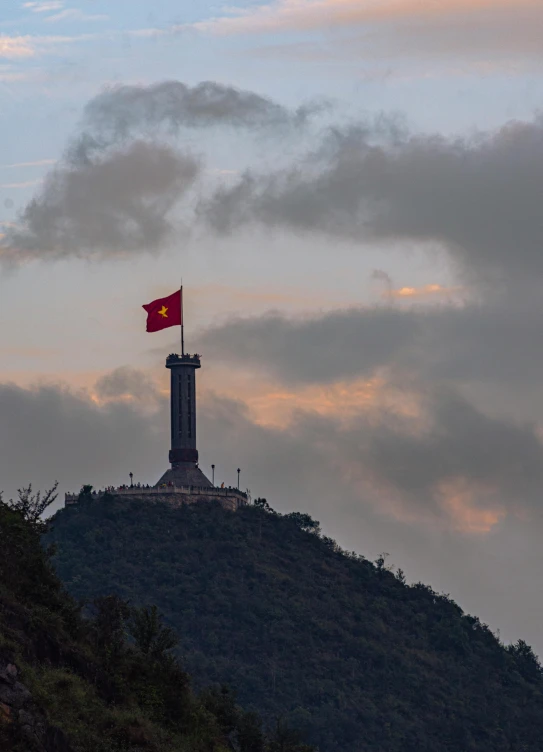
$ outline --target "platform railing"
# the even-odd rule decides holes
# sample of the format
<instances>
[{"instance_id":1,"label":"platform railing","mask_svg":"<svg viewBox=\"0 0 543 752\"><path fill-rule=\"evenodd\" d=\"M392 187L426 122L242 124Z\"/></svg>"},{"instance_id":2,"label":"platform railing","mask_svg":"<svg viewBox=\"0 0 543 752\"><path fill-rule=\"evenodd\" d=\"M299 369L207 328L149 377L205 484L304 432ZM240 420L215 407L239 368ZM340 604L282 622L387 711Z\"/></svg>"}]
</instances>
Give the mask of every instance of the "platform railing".
<instances>
[{"instance_id":1,"label":"platform railing","mask_svg":"<svg viewBox=\"0 0 543 752\"><path fill-rule=\"evenodd\" d=\"M109 494L116 496L135 496L133 495L157 496L183 494L223 497L234 496L247 500L248 494L236 488L230 487L221 488L217 487L185 486L170 486L145 488L133 486L129 487L91 492L91 496L97 498ZM77 502L79 498L79 493L75 494L65 493L65 502L69 504Z\"/></svg>"}]
</instances>

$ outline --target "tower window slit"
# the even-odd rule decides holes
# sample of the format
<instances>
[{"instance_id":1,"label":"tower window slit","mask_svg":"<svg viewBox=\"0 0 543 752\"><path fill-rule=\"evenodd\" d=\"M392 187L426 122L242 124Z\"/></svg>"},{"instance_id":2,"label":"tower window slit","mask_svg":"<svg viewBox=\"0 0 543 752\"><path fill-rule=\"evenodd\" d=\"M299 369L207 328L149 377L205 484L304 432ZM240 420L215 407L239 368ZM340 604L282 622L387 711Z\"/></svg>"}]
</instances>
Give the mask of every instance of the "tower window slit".
<instances>
[{"instance_id":1,"label":"tower window slit","mask_svg":"<svg viewBox=\"0 0 543 752\"><path fill-rule=\"evenodd\" d=\"M181 373L178 377L178 403L179 407L178 414L178 431L181 435L183 431L183 413L182 390L182 378Z\"/></svg>"}]
</instances>

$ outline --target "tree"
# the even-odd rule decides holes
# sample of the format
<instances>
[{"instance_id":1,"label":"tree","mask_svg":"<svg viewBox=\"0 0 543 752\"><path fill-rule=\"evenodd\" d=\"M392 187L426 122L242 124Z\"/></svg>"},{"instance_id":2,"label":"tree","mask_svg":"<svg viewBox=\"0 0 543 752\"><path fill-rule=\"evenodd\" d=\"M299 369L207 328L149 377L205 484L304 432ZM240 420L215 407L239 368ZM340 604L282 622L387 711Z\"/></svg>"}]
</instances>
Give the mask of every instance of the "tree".
<instances>
[{"instance_id":1,"label":"tree","mask_svg":"<svg viewBox=\"0 0 543 752\"><path fill-rule=\"evenodd\" d=\"M374 562L376 566L378 572L387 571L389 571L387 567L385 567L385 563L387 558L389 557L389 553L387 552L382 552L379 556Z\"/></svg>"},{"instance_id":2,"label":"tree","mask_svg":"<svg viewBox=\"0 0 543 752\"><path fill-rule=\"evenodd\" d=\"M179 640L173 629L163 626L161 616L158 612L157 605L132 609L131 619L129 625L129 631L136 645L140 652L156 660L164 660L169 652L178 644Z\"/></svg>"},{"instance_id":3,"label":"tree","mask_svg":"<svg viewBox=\"0 0 543 752\"><path fill-rule=\"evenodd\" d=\"M108 667L113 667L117 665L124 648L126 635L126 623L130 616L130 608L128 602L115 595L96 598L93 602L95 614L92 624L92 629L96 646L98 650L103 656Z\"/></svg>"},{"instance_id":4,"label":"tree","mask_svg":"<svg viewBox=\"0 0 543 752\"><path fill-rule=\"evenodd\" d=\"M264 735L262 729L262 722L257 713L248 711L249 712L242 712L238 724L238 741L241 752L261 752L264 748Z\"/></svg>"},{"instance_id":5,"label":"tree","mask_svg":"<svg viewBox=\"0 0 543 752\"><path fill-rule=\"evenodd\" d=\"M10 499L7 505L12 509L22 514L23 518L27 521L35 525L41 522L40 518L47 508L54 503L58 496L57 492L58 484L57 480L51 489L42 494L40 490L36 494L32 494L32 485L18 489L18 497L16 500Z\"/></svg>"},{"instance_id":6,"label":"tree","mask_svg":"<svg viewBox=\"0 0 543 752\"><path fill-rule=\"evenodd\" d=\"M541 679L542 673L541 665L538 658L529 645L524 640L520 639L515 643L506 648L508 653L514 657L518 672L528 681L536 681Z\"/></svg>"},{"instance_id":7,"label":"tree","mask_svg":"<svg viewBox=\"0 0 543 752\"><path fill-rule=\"evenodd\" d=\"M269 504L265 498L259 498L261 497L254 499L254 506L258 507L267 511L272 511L272 510Z\"/></svg>"},{"instance_id":8,"label":"tree","mask_svg":"<svg viewBox=\"0 0 543 752\"><path fill-rule=\"evenodd\" d=\"M312 518L309 514L297 512L295 512L285 515L285 518L290 520L296 524L301 530L308 532L312 532L316 534L320 533L320 523Z\"/></svg>"},{"instance_id":9,"label":"tree","mask_svg":"<svg viewBox=\"0 0 543 752\"><path fill-rule=\"evenodd\" d=\"M269 752L312 752L313 748L301 742L299 731L293 729L282 719L278 719L268 747Z\"/></svg>"}]
</instances>

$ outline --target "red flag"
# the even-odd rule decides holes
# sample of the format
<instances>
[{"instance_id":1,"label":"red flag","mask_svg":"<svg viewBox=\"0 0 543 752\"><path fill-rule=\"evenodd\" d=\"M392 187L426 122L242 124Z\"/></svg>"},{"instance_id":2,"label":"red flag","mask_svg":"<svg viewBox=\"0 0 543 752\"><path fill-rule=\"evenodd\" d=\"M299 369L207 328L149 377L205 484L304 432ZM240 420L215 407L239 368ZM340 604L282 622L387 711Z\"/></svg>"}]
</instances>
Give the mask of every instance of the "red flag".
<instances>
[{"instance_id":1,"label":"red flag","mask_svg":"<svg viewBox=\"0 0 543 752\"><path fill-rule=\"evenodd\" d=\"M155 300L149 304L141 306L146 310L148 314L146 332L155 332L173 326L182 325L182 307L181 298L182 292L179 290L167 297Z\"/></svg>"}]
</instances>

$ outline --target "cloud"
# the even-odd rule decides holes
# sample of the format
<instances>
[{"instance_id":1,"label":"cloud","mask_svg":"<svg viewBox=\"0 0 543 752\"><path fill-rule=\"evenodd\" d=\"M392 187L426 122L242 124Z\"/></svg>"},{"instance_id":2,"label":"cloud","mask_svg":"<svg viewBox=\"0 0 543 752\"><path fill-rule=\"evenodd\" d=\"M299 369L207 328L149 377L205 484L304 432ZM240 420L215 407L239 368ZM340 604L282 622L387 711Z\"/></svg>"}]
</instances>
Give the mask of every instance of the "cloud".
<instances>
[{"instance_id":1,"label":"cloud","mask_svg":"<svg viewBox=\"0 0 543 752\"><path fill-rule=\"evenodd\" d=\"M373 378L383 369L409 378L413 375L428 383L452 382L461 385L483 385L490 394L494 387L503 391L499 409L519 402L520 394L533 403L543 367L543 349L536 344L540 341L543 303L528 292L525 300L499 296L483 302L469 302L461 306L448 304L401 307L352 308L307 316L264 315L257 317L233 319L203 331L199 337L200 347L208 358L235 368L239 366L278 379L284 384L329 384L359 377ZM543 413L533 404L526 413L543 419Z\"/></svg>"},{"instance_id":2,"label":"cloud","mask_svg":"<svg viewBox=\"0 0 543 752\"><path fill-rule=\"evenodd\" d=\"M404 286L394 290L392 279L389 274L382 270L375 269L371 275L371 279L380 281L384 284L385 289L382 293L383 299L396 300L407 300L411 301L432 298L445 298L450 300L466 294L466 289L460 286L445 286L435 283L428 284L418 287L414 287Z\"/></svg>"},{"instance_id":3,"label":"cloud","mask_svg":"<svg viewBox=\"0 0 543 752\"><path fill-rule=\"evenodd\" d=\"M31 76L28 72L24 72L19 70L15 70L15 66L7 65L0 65L0 82L11 83L25 81L29 80Z\"/></svg>"},{"instance_id":4,"label":"cloud","mask_svg":"<svg viewBox=\"0 0 543 752\"><path fill-rule=\"evenodd\" d=\"M390 309L357 309L336 311L322 316L289 319L279 314L269 314L259 318L235 319L204 333L200 340L201 344L211 358L229 362L240 359L246 367L262 368L286 382L327 382L364 374L370 375L381 366L390 364L403 348L412 344L418 329L417 319Z\"/></svg>"},{"instance_id":5,"label":"cloud","mask_svg":"<svg viewBox=\"0 0 543 752\"><path fill-rule=\"evenodd\" d=\"M543 479L543 450L534 425L504 420L486 415L452 390L425 384L419 395L424 417L423 421L393 414L380 414L378 423L371 421L364 432L364 422L357 426L356 432L364 437L361 454L366 460L365 467L357 471L367 474L392 504L399 502L398 513L413 514L419 503L426 512L450 515L457 529L476 532L494 527L506 514L528 508L540 519L539 492ZM490 511L492 515L484 526L483 520L464 516L468 509Z\"/></svg>"},{"instance_id":6,"label":"cloud","mask_svg":"<svg viewBox=\"0 0 543 752\"><path fill-rule=\"evenodd\" d=\"M408 389L416 411L403 409L401 403L365 400L353 406L350 420L338 420L332 412L320 414L311 410L298 410L294 420L284 426L254 423L246 405L206 391L200 402L201 445L206 464L215 461L220 473L242 461L251 482L263 486L261 493L266 493L278 467L285 476L275 487L275 493L291 478L293 484L288 495L312 488L328 487L327 478L335 478L336 498L346 495L361 505L393 519L468 533L486 533L511 515L526 513L539 522L539 493L543 471L543 450L532 424L495 419L478 410L454 391L411 382ZM169 401L144 374L126 366L100 378L92 390L75 392L62 385L44 384L24 389L13 384L0 384L0 480L10 494L16 486L30 480L46 486L58 477L64 489L77 489L85 481L98 486L121 481L135 466L142 482L155 482L167 460ZM303 479L309 469L314 480L303 490ZM385 396L392 383L382 385Z\"/></svg>"},{"instance_id":7,"label":"cloud","mask_svg":"<svg viewBox=\"0 0 543 752\"><path fill-rule=\"evenodd\" d=\"M157 386L148 375L140 370L127 366L123 366L101 376L97 381L92 392L98 398L98 402L102 401L106 402L111 400L116 401L126 400L137 403L140 407L148 403L155 405L163 398Z\"/></svg>"},{"instance_id":8,"label":"cloud","mask_svg":"<svg viewBox=\"0 0 543 752\"><path fill-rule=\"evenodd\" d=\"M109 16L102 14L88 14L81 10L81 9L67 8L53 15L47 16L44 20L48 23L53 23L63 21L99 21L108 20Z\"/></svg>"},{"instance_id":9,"label":"cloud","mask_svg":"<svg viewBox=\"0 0 543 752\"><path fill-rule=\"evenodd\" d=\"M34 258L60 258L68 256L113 256L129 252L141 252L156 249L167 241L172 231L169 215L172 206L192 185L199 172L199 164L193 157L179 153L171 147L136 141L124 149L98 157L91 161L79 161L79 155L75 152L68 161L47 175L42 191L25 208L17 228L9 230L0 248L0 258L12 264Z\"/></svg>"},{"instance_id":10,"label":"cloud","mask_svg":"<svg viewBox=\"0 0 543 752\"><path fill-rule=\"evenodd\" d=\"M387 290L383 297L402 300L407 299L423 299L441 297L452 298L466 293L465 288L458 286L452 286L448 287L433 283L435 284L427 284L420 287L409 287L407 286L396 289Z\"/></svg>"},{"instance_id":11,"label":"cloud","mask_svg":"<svg viewBox=\"0 0 543 752\"><path fill-rule=\"evenodd\" d=\"M202 128L216 126L242 128L276 128L290 125L299 126L305 123L309 117L325 107L323 102L302 104L295 110L291 110L267 98L252 92L209 81L190 87L179 81L167 81L147 86L118 86L109 88L89 102L84 111L85 126L95 133L114 139L125 138L135 131L163 126L176 133L181 127Z\"/></svg>"},{"instance_id":12,"label":"cloud","mask_svg":"<svg viewBox=\"0 0 543 752\"><path fill-rule=\"evenodd\" d=\"M3 165L0 165L0 169L23 168L29 167L33 167L50 166L56 163L57 160L53 159L44 159L40 160L26 162L22 162Z\"/></svg>"},{"instance_id":13,"label":"cloud","mask_svg":"<svg viewBox=\"0 0 543 752\"><path fill-rule=\"evenodd\" d=\"M437 3L423 3L418 0L381 0L374 2L355 0L279 0L268 4L249 7L231 8L221 16L197 23L193 27L205 33L222 35L239 34L278 34L288 32L304 33L327 32L326 39L316 47L308 47L306 42L278 45L262 50L272 55L290 53L294 58L309 59L340 56L370 60L383 58L406 62L425 58L450 60L461 57L476 61L541 59L542 53L540 38L543 25L543 10L540 3L529 0L450 0Z\"/></svg>"},{"instance_id":14,"label":"cloud","mask_svg":"<svg viewBox=\"0 0 543 752\"><path fill-rule=\"evenodd\" d=\"M40 178L35 180L0 184L0 189L17 189L24 188L33 187L43 182Z\"/></svg>"},{"instance_id":15,"label":"cloud","mask_svg":"<svg viewBox=\"0 0 543 752\"><path fill-rule=\"evenodd\" d=\"M380 116L373 121L329 129L319 148L303 153L301 148L293 153L292 166L266 174L253 169L229 178L212 197L203 198L197 205L198 224L224 235L251 225L320 234L362 243L420 243L442 247L468 281L483 285L511 285L520 279L533 281L543 273L543 256L539 253L543 240L537 196L543 187L543 118L537 115L532 122L512 122L497 131L457 139L431 134L411 134L398 118ZM166 82L145 87L134 86L109 89L90 102L85 111L81 132L69 145L64 159L49 176L42 192L30 203L22 217L23 230L17 241L21 250L37 256L40 247L46 259L69 253L68 244L73 245L73 255L100 255L109 243L115 255L122 251L123 233L106 234L92 251L95 236L84 222L81 234L64 230L77 227L85 184L96 185L94 175L105 174L113 181L114 169L127 163L136 138L148 145L139 151L170 149L171 135L183 127L200 128L216 126L284 134L284 127L304 122L312 108L306 105L292 111L258 95L207 82L192 88L178 82ZM158 231L151 234L151 251L167 241L166 214L171 211L186 211L190 223L193 205L178 203L187 193L176 180L169 189L166 181L157 194ZM150 240L143 232L127 233L126 251L136 251ZM64 188L78 181L78 200L57 202ZM115 183L117 204L123 204L122 190L137 191L121 179ZM118 225L135 223L125 206ZM55 215L54 229L41 219ZM416 294L439 294L429 288ZM3 255L15 257L4 244ZM99 195L90 195L91 206ZM125 199L131 205L133 194Z\"/></svg>"},{"instance_id":16,"label":"cloud","mask_svg":"<svg viewBox=\"0 0 543 752\"><path fill-rule=\"evenodd\" d=\"M258 479L258 494L280 497L284 508L299 506L297 495L312 501L313 508L332 509L339 515L346 512L346 500L357 505L360 515L366 510L411 525L421 525L429 529L454 531L465 534L487 534L509 519L528 514L535 524L541 524L539 497L543 471L543 448L532 425L488 417L452 390L439 390L411 383L412 396L418 407L417 414L389 409L370 401L354 409L349 422L338 421L334 416L299 410L288 426L255 425L243 402L208 396L201 410L207 455L222 469L240 463L250 469L250 479Z\"/></svg>"},{"instance_id":17,"label":"cloud","mask_svg":"<svg viewBox=\"0 0 543 752\"><path fill-rule=\"evenodd\" d=\"M40 347L20 345L21 346L10 346L0 347L0 355L3 357L8 357L12 356L31 359L54 359L58 357L61 352L59 349L53 349L45 347Z\"/></svg>"},{"instance_id":18,"label":"cloud","mask_svg":"<svg viewBox=\"0 0 543 752\"><path fill-rule=\"evenodd\" d=\"M371 278L376 280L380 280L385 283L388 288L392 288L393 283L392 279L388 273L383 270L376 269L371 273Z\"/></svg>"},{"instance_id":19,"label":"cloud","mask_svg":"<svg viewBox=\"0 0 543 752\"><path fill-rule=\"evenodd\" d=\"M470 138L447 139L436 135L411 135L397 131L387 138L378 137L365 125L332 130L319 149L296 161L295 166L266 175L248 171L234 184L220 188L212 199L202 202L199 212L203 220L220 233L233 232L247 224L317 233L361 242L398 241L441 244L461 269L479 281L510 282L516 279L542 278L543 270L543 226L540 221L539 195L543 189L543 119L538 116L531 122L512 122L495 132L482 133Z\"/></svg>"},{"instance_id":20,"label":"cloud","mask_svg":"<svg viewBox=\"0 0 543 752\"><path fill-rule=\"evenodd\" d=\"M168 436L162 437L158 428L167 421L167 412L155 421L132 406L121 401L108 402L104 407L95 404L85 392L73 392L63 385L40 385L27 389L4 383L0 385L0 445L2 449L0 460L0 488L13 495L16 488L29 481L41 487L49 486L58 478L63 492L78 490L85 481L97 485L122 482L131 470L142 476L153 476L161 466L160 457L168 458L165 448Z\"/></svg>"},{"instance_id":21,"label":"cloud","mask_svg":"<svg viewBox=\"0 0 543 752\"><path fill-rule=\"evenodd\" d=\"M60 0L44 0L40 1L24 2L23 4L23 8L30 10L34 13L44 13L59 10L64 7L64 3Z\"/></svg>"},{"instance_id":22,"label":"cloud","mask_svg":"<svg viewBox=\"0 0 543 752\"><path fill-rule=\"evenodd\" d=\"M11 37L4 34L0 34L0 58L11 59L21 59L33 57L36 53L35 49L32 43L32 38L28 36L23 36Z\"/></svg>"},{"instance_id":23,"label":"cloud","mask_svg":"<svg viewBox=\"0 0 543 752\"><path fill-rule=\"evenodd\" d=\"M532 0L520 0L514 3L510 0L453 0L432 4L422 3L417 0L381 0L377 3L357 0L279 0L276 2L251 8L230 8L229 15L193 24L196 28L217 33L259 33L279 31L303 31L334 27L349 27L355 24L364 24L377 22L422 21L464 13L475 14L481 11L518 10L535 8Z\"/></svg>"},{"instance_id":24,"label":"cloud","mask_svg":"<svg viewBox=\"0 0 543 752\"><path fill-rule=\"evenodd\" d=\"M58 48L76 42L93 41L99 37L94 34L82 34L74 36L41 36L37 35L11 36L0 34L0 59L22 59L34 57L44 54L49 54L57 52Z\"/></svg>"},{"instance_id":25,"label":"cloud","mask_svg":"<svg viewBox=\"0 0 543 752\"><path fill-rule=\"evenodd\" d=\"M104 257L139 252L153 252L167 243L174 229L169 216L201 174L200 160L176 150L166 136L182 127L202 128L215 125L252 130L266 128L271 130L302 124L320 105L302 105L295 112L256 94L207 81L192 88L179 82L171 81L148 86L122 86L108 89L89 102L85 110L79 134L69 143L64 156L46 177L43 188L30 202L20 216L19 228L8 233L0 245L0 260L15 263L35 258L55 259L67 256L86 257Z\"/></svg>"}]
</instances>

